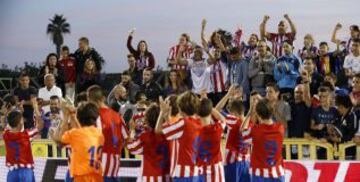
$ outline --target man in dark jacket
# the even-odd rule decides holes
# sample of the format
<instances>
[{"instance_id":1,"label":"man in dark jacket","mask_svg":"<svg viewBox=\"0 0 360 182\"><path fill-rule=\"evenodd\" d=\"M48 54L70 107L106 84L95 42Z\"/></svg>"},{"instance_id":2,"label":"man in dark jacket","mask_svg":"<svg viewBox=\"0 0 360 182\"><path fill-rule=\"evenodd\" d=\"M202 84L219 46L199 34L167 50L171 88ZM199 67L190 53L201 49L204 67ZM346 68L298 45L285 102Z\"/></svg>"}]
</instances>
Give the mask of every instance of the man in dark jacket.
<instances>
[{"instance_id":1,"label":"man in dark jacket","mask_svg":"<svg viewBox=\"0 0 360 182\"><path fill-rule=\"evenodd\" d=\"M161 87L157 82L153 80L153 72L151 69L147 68L143 70L143 83L140 90L144 92L145 93L148 100L155 102L157 102L160 95L162 95L161 88Z\"/></svg>"},{"instance_id":2,"label":"man in dark jacket","mask_svg":"<svg viewBox=\"0 0 360 182\"><path fill-rule=\"evenodd\" d=\"M89 47L89 42L88 38L84 37L81 37L79 40L79 48L75 51L74 56L74 57L76 60L76 71L77 75L79 75L83 72L85 61L90 58L91 58L94 60L96 67L97 72L100 72L105 61L104 60L97 51L93 48Z\"/></svg>"}]
</instances>

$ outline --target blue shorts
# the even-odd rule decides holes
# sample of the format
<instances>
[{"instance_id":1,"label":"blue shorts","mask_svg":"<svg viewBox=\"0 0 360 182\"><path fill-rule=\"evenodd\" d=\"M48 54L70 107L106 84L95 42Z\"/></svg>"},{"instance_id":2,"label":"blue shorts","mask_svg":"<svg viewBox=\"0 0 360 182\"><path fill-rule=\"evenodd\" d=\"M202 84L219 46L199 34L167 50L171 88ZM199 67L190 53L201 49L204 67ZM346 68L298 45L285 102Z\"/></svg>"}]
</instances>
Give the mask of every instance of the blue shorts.
<instances>
[{"instance_id":1,"label":"blue shorts","mask_svg":"<svg viewBox=\"0 0 360 182\"><path fill-rule=\"evenodd\" d=\"M249 172L249 161L245 160L246 161L238 161L234 163L228 164L224 166L225 174L225 181L238 182L250 182L251 180Z\"/></svg>"},{"instance_id":2,"label":"blue shorts","mask_svg":"<svg viewBox=\"0 0 360 182\"><path fill-rule=\"evenodd\" d=\"M65 181L66 182L73 182L73 179L70 175L69 169L66 174Z\"/></svg>"},{"instance_id":3,"label":"blue shorts","mask_svg":"<svg viewBox=\"0 0 360 182\"><path fill-rule=\"evenodd\" d=\"M286 177L282 176L278 178L263 178L265 177L256 176L252 175L251 177L251 181L254 182L285 182L285 178Z\"/></svg>"},{"instance_id":4,"label":"blue shorts","mask_svg":"<svg viewBox=\"0 0 360 182\"><path fill-rule=\"evenodd\" d=\"M8 172L7 177L7 182L35 182L35 179L33 170L28 168L20 168L18 169L12 170Z\"/></svg>"},{"instance_id":5,"label":"blue shorts","mask_svg":"<svg viewBox=\"0 0 360 182\"><path fill-rule=\"evenodd\" d=\"M105 177L104 175L104 182L120 182L120 181L119 177Z\"/></svg>"},{"instance_id":6,"label":"blue shorts","mask_svg":"<svg viewBox=\"0 0 360 182\"><path fill-rule=\"evenodd\" d=\"M205 177L201 175L202 176L188 177L178 177L172 178L172 182L205 182Z\"/></svg>"}]
</instances>

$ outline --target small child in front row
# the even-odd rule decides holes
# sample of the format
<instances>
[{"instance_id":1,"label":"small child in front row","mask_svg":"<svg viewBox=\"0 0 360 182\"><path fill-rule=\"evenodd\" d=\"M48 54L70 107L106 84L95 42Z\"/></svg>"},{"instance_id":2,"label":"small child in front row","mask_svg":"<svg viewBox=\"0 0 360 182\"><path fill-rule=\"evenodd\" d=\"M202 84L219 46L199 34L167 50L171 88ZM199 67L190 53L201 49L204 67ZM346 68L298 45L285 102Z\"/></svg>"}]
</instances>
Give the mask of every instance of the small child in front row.
<instances>
[{"instance_id":1,"label":"small child in front row","mask_svg":"<svg viewBox=\"0 0 360 182\"><path fill-rule=\"evenodd\" d=\"M32 103L34 110L36 125L35 123L36 128L29 130L24 130L24 119L21 112L17 110L12 111L7 115L8 127L4 130L3 138L5 143L6 151L6 165L9 169L7 177L7 182L31 182L35 181L34 172L33 173L34 163L32 153L30 140L43 128L43 124L36 100L32 99Z\"/></svg>"},{"instance_id":2,"label":"small child in front row","mask_svg":"<svg viewBox=\"0 0 360 182\"><path fill-rule=\"evenodd\" d=\"M250 160L250 166L251 182L285 182L284 171L284 167L282 155L282 150L284 135L284 127L281 122L273 122L273 116L272 109L267 99L262 99L256 103L255 110L255 116L251 119L257 120L260 124L256 124L249 129L248 128L248 121L243 125L242 129L246 129L243 133L248 133L249 138L245 141L252 144L252 150Z\"/></svg>"},{"instance_id":3,"label":"small child in front row","mask_svg":"<svg viewBox=\"0 0 360 182\"><path fill-rule=\"evenodd\" d=\"M222 142L222 134L224 130L225 126L225 117L220 114L216 109L213 109L213 105L210 99L204 98L200 102L200 106L198 111L198 115L202 123L202 130L201 128L199 147L197 159L198 165L202 168L202 172L205 178L205 182L225 182L224 168L222 162L222 154L221 150Z\"/></svg>"},{"instance_id":4,"label":"small child in front row","mask_svg":"<svg viewBox=\"0 0 360 182\"><path fill-rule=\"evenodd\" d=\"M140 181L147 182L154 181L165 182L169 182L170 180L169 172L170 168L169 149L169 142L166 140L165 135L155 133L155 129L159 114L160 114L160 108L157 104L153 104L144 112L144 130L140 134L136 135L136 124L134 120L130 124L130 128L131 132L130 134L130 138L128 142L127 147L132 154L137 155L142 155L142 180Z\"/></svg>"},{"instance_id":5,"label":"small child in front row","mask_svg":"<svg viewBox=\"0 0 360 182\"><path fill-rule=\"evenodd\" d=\"M53 138L56 141L64 145L70 145L71 149L70 174L73 178L74 182L103 182L102 171L101 158L104 141L104 137L100 129L96 128L96 121L99 116L99 109L95 104L91 103L85 103L79 107L78 106L77 112L71 112L70 119L71 122L75 123L79 122L80 126L73 128L68 131L67 124L62 124L59 132L54 135Z\"/></svg>"}]
</instances>

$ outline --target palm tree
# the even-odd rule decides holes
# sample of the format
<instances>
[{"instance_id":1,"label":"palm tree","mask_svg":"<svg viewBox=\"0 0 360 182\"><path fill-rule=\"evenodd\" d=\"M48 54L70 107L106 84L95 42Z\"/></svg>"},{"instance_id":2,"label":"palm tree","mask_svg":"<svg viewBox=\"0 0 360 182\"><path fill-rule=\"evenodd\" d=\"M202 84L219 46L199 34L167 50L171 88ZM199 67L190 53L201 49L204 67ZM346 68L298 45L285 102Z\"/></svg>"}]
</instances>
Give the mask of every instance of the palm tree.
<instances>
[{"instance_id":1,"label":"palm tree","mask_svg":"<svg viewBox=\"0 0 360 182\"><path fill-rule=\"evenodd\" d=\"M56 47L56 52L59 56L60 54L60 48L64 41L63 35L67 33L70 33L70 24L66 22L66 18L62 17L64 16L62 15L55 14L53 18L54 19L49 19L51 23L50 22L47 26L47 34L49 34L53 43Z\"/></svg>"}]
</instances>

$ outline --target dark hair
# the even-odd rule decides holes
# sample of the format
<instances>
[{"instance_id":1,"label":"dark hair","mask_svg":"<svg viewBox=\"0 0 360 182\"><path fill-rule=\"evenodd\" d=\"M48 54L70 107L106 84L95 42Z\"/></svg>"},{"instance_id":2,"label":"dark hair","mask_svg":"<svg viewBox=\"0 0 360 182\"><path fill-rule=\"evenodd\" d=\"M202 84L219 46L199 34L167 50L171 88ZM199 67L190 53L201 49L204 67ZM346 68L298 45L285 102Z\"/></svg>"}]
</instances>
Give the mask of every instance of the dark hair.
<instances>
[{"instance_id":1,"label":"dark hair","mask_svg":"<svg viewBox=\"0 0 360 182\"><path fill-rule=\"evenodd\" d=\"M275 83L269 83L265 86L268 87L273 88L275 92L280 92L280 90L277 84Z\"/></svg>"},{"instance_id":2,"label":"dark hair","mask_svg":"<svg viewBox=\"0 0 360 182\"><path fill-rule=\"evenodd\" d=\"M260 93L258 91L254 90L252 92L251 90L250 96L258 95Z\"/></svg>"},{"instance_id":3,"label":"dark hair","mask_svg":"<svg viewBox=\"0 0 360 182\"><path fill-rule=\"evenodd\" d=\"M325 77L327 76L331 77L331 78L336 80L337 78L335 74L331 72L328 73L327 74L326 72Z\"/></svg>"},{"instance_id":4,"label":"dark hair","mask_svg":"<svg viewBox=\"0 0 360 182\"><path fill-rule=\"evenodd\" d=\"M144 40L140 40L137 46L137 50L140 54L140 44L143 43L145 44L146 48L145 49L145 53L148 53L148 45L146 41Z\"/></svg>"},{"instance_id":5,"label":"dark hair","mask_svg":"<svg viewBox=\"0 0 360 182\"><path fill-rule=\"evenodd\" d=\"M67 46L62 46L62 51L69 51L69 47Z\"/></svg>"},{"instance_id":6,"label":"dark hair","mask_svg":"<svg viewBox=\"0 0 360 182\"><path fill-rule=\"evenodd\" d=\"M230 113L238 113L236 114L242 115L244 112L244 105L242 101L243 100L237 99L232 99L234 100L230 100L228 104L227 109L228 109Z\"/></svg>"},{"instance_id":7,"label":"dark hair","mask_svg":"<svg viewBox=\"0 0 360 182\"><path fill-rule=\"evenodd\" d=\"M78 94L77 93L76 99L76 103L78 103L82 102L87 101L87 95L85 91L83 92L82 92Z\"/></svg>"},{"instance_id":8,"label":"dark hair","mask_svg":"<svg viewBox=\"0 0 360 182\"><path fill-rule=\"evenodd\" d=\"M329 92L330 90L330 88L326 86L321 86L318 88L318 92Z\"/></svg>"},{"instance_id":9,"label":"dark hair","mask_svg":"<svg viewBox=\"0 0 360 182\"><path fill-rule=\"evenodd\" d=\"M150 74L153 74L153 70L150 68L148 67L144 69L143 72L148 71L152 73Z\"/></svg>"},{"instance_id":10,"label":"dark hair","mask_svg":"<svg viewBox=\"0 0 360 182\"><path fill-rule=\"evenodd\" d=\"M240 51L238 47L232 47L230 50L230 55L235 55L240 53Z\"/></svg>"},{"instance_id":11,"label":"dark hair","mask_svg":"<svg viewBox=\"0 0 360 182\"><path fill-rule=\"evenodd\" d=\"M352 103L349 96L347 95L336 95L335 99L335 103L337 106L340 105L345 107L346 108L350 108L352 107Z\"/></svg>"},{"instance_id":12,"label":"dark hair","mask_svg":"<svg viewBox=\"0 0 360 182\"><path fill-rule=\"evenodd\" d=\"M52 95L50 98L50 100L59 100L60 102L60 98L56 95Z\"/></svg>"},{"instance_id":13,"label":"dark hair","mask_svg":"<svg viewBox=\"0 0 360 182\"><path fill-rule=\"evenodd\" d=\"M81 37L79 40L79 41L84 42L89 45L89 39L86 37Z\"/></svg>"},{"instance_id":14,"label":"dark hair","mask_svg":"<svg viewBox=\"0 0 360 182\"><path fill-rule=\"evenodd\" d=\"M324 45L328 47L328 43L326 42L321 42L319 45L319 47Z\"/></svg>"},{"instance_id":15,"label":"dark hair","mask_svg":"<svg viewBox=\"0 0 360 182\"><path fill-rule=\"evenodd\" d=\"M329 91L334 91L335 89L331 83L327 81L324 81L321 85L320 87L325 87L329 89Z\"/></svg>"},{"instance_id":16,"label":"dark hair","mask_svg":"<svg viewBox=\"0 0 360 182\"><path fill-rule=\"evenodd\" d=\"M5 103L1 97L0 100L0 108L2 108Z\"/></svg>"},{"instance_id":17,"label":"dark hair","mask_svg":"<svg viewBox=\"0 0 360 182\"><path fill-rule=\"evenodd\" d=\"M357 31L355 32L360 32L359 26L357 25L351 25L350 28L352 30Z\"/></svg>"},{"instance_id":18,"label":"dark hair","mask_svg":"<svg viewBox=\"0 0 360 182\"><path fill-rule=\"evenodd\" d=\"M170 102L171 111L170 115L172 116L176 116L179 112L179 109L177 104L177 100L178 96L174 94L173 94L168 97L168 98Z\"/></svg>"},{"instance_id":19,"label":"dark hair","mask_svg":"<svg viewBox=\"0 0 360 182\"><path fill-rule=\"evenodd\" d=\"M22 113L18 111L12 111L8 114L7 119L7 121L10 126L11 127L13 128L18 126L22 118Z\"/></svg>"},{"instance_id":20,"label":"dark hair","mask_svg":"<svg viewBox=\"0 0 360 182\"><path fill-rule=\"evenodd\" d=\"M186 91L178 97L177 102L179 109L187 115L190 116L196 114L199 107L200 101L198 97L193 93L190 91Z\"/></svg>"},{"instance_id":21,"label":"dark hair","mask_svg":"<svg viewBox=\"0 0 360 182\"><path fill-rule=\"evenodd\" d=\"M20 78L26 77L30 77L28 73L24 71L23 73L22 71L19 77Z\"/></svg>"},{"instance_id":22,"label":"dark hair","mask_svg":"<svg viewBox=\"0 0 360 182\"><path fill-rule=\"evenodd\" d=\"M360 73L358 73L354 75L354 77L359 78L360 78Z\"/></svg>"},{"instance_id":23,"label":"dark hair","mask_svg":"<svg viewBox=\"0 0 360 182\"><path fill-rule=\"evenodd\" d=\"M304 59L304 63L306 60L310 60L312 64L316 65L316 61L311 57L312 56L306 55Z\"/></svg>"},{"instance_id":24,"label":"dark hair","mask_svg":"<svg viewBox=\"0 0 360 182\"><path fill-rule=\"evenodd\" d=\"M186 41L189 42L190 40L190 36L186 33L182 33L181 36L184 37L185 37Z\"/></svg>"},{"instance_id":25,"label":"dark hair","mask_svg":"<svg viewBox=\"0 0 360 182\"><path fill-rule=\"evenodd\" d=\"M354 39L351 41L354 43L360 43L360 39L358 38Z\"/></svg>"},{"instance_id":26,"label":"dark hair","mask_svg":"<svg viewBox=\"0 0 360 182\"><path fill-rule=\"evenodd\" d=\"M157 120L159 116L160 112L160 108L159 106L155 104L151 104L149 108L146 111L144 117L146 122L148 123L149 127L151 127L153 130L156 126Z\"/></svg>"},{"instance_id":27,"label":"dark hair","mask_svg":"<svg viewBox=\"0 0 360 182\"><path fill-rule=\"evenodd\" d=\"M121 75L126 75L130 76L130 74L129 70L125 70Z\"/></svg>"},{"instance_id":28,"label":"dark hair","mask_svg":"<svg viewBox=\"0 0 360 182\"><path fill-rule=\"evenodd\" d=\"M96 121L99 116L99 110L97 106L94 103L88 102L87 103L80 105L77 110L77 117L81 126L89 126L96 125Z\"/></svg>"},{"instance_id":29,"label":"dark hair","mask_svg":"<svg viewBox=\"0 0 360 182\"><path fill-rule=\"evenodd\" d=\"M16 104L16 97L12 95L8 95L6 96L5 96L3 100L4 101L4 105L5 103L7 108L17 105Z\"/></svg>"},{"instance_id":30,"label":"dark hair","mask_svg":"<svg viewBox=\"0 0 360 182\"><path fill-rule=\"evenodd\" d=\"M135 102L141 101L140 100L143 95L147 96L146 95L143 91L137 91L135 95Z\"/></svg>"},{"instance_id":31,"label":"dark hair","mask_svg":"<svg viewBox=\"0 0 360 182\"><path fill-rule=\"evenodd\" d=\"M201 117L206 117L210 115L212 111L213 107L213 105L212 100L204 98L206 99L201 99L199 108L198 109L198 115Z\"/></svg>"},{"instance_id":32,"label":"dark hair","mask_svg":"<svg viewBox=\"0 0 360 182\"><path fill-rule=\"evenodd\" d=\"M49 61L50 57L55 56L57 61L58 61L58 55L55 53L49 53L47 57L46 58L46 65L50 64L49 63Z\"/></svg>"},{"instance_id":33,"label":"dark hair","mask_svg":"<svg viewBox=\"0 0 360 182\"><path fill-rule=\"evenodd\" d=\"M272 113L273 109L271 107L269 103L269 100L265 98L266 99L263 99L259 100L259 101L256 106L256 109L255 109L258 116L262 119L271 119L272 115Z\"/></svg>"},{"instance_id":34,"label":"dark hair","mask_svg":"<svg viewBox=\"0 0 360 182\"><path fill-rule=\"evenodd\" d=\"M97 101L95 102L101 101L104 97L105 95L103 90L100 86L96 85L94 85L90 86L87 90L88 100L91 101Z\"/></svg>"},{"instance_id":35,"label":"dark hair","mask_svg":"<svg viewBox=\"0 0 360 182\"><path fill-rule=\"evenodd\" d=\"M127 58L133 57L135 56L131 53L130 52L127 56Z\"/></svg>"}]
</instances>

